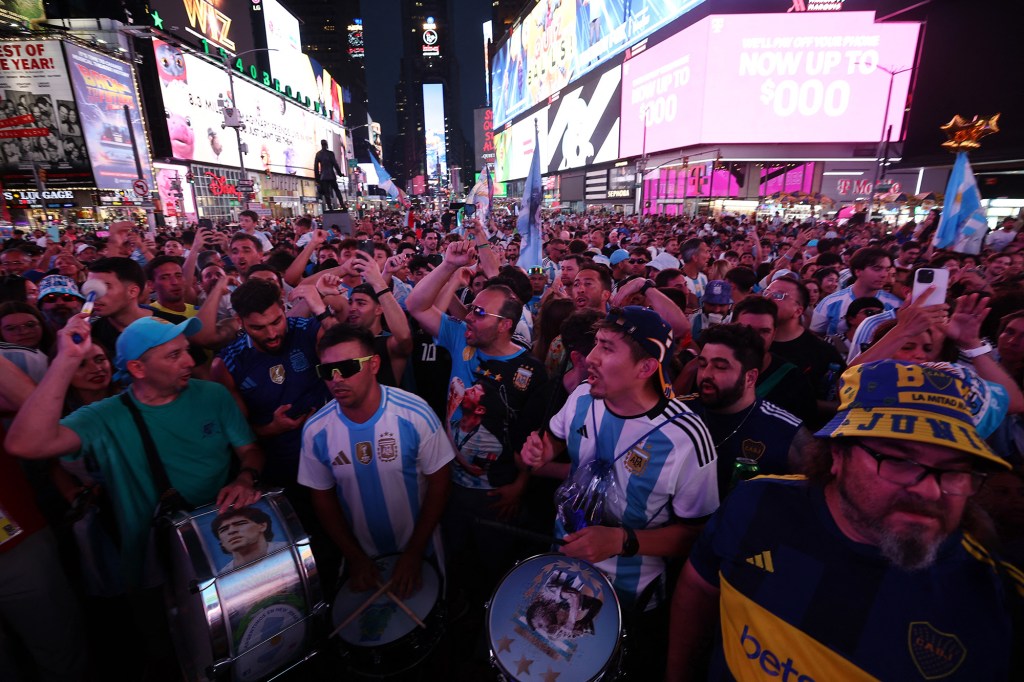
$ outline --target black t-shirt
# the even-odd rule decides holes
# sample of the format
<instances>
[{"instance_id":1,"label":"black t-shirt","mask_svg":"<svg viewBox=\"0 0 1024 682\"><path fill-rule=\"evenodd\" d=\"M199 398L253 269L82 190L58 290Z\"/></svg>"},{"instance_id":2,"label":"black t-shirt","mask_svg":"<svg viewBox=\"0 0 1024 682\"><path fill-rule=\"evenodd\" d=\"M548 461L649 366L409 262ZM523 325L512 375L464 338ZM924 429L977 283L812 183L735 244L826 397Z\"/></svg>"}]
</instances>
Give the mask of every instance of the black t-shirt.
<instances>
[{"instance_id":1,"label":"black t-shirt","mask_svg":"<svg viewBox=\"0 0 1024 682\"><path fill-rule=\"evenodd\" d=\"M812 386L807 377L801 373L798 367L771 352L771 362L766 371L760 373L756 384L758 397L775 404L808 423L815 423L817 407ZM776 378L778 371L783 373Z\"/></svg>"},{"instance_id":2,"label":"black t-shirt","mask_svg":"<svg viewBox=\"0 0 1024 682\"><path fill-rule=\"evenodd\" d=\"M826 380L831 364L837 365L836 381L846 366L844 360L833 345L823 340L808 330L804 330L802 334L795 339L785 342L775 341L770 348L771 352L796 365L800 372L807 377L814 389L814 395L817 400L826 400L830 382Z\"/></svg>"}]
</instances>

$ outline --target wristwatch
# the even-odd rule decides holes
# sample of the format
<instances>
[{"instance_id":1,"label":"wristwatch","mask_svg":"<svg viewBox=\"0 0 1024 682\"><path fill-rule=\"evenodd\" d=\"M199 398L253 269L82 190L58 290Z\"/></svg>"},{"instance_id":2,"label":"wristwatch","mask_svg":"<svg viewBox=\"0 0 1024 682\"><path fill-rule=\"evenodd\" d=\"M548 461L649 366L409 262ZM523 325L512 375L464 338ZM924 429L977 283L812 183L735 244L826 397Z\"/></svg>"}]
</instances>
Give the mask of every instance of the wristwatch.
<instances>
[{"instance_id":1,"label":"wristwatch","mask_svg":"<svg viewBox=\"0 0 1024 682\"><path fill-rule=\"evenodd\" d=\"M960 356L967 359L973 359L982 355L992 352L993 348L991 344L987 342L983 342L981 345L970 349L962 349L958 352Z\"/></svg>"},{"instance_id":2,"label":"wristwatch","mask_svg":"<svg viewBox=\"0 0 1024 682\"><path fill-rule=\"evenodd\" d=\"M239 474L246 473L250 475L252 482L252 487L258 487L260 483L260 472L252 467L243 467L239 470Z\"/></svg>"},{"instance_id":3,"label":"wristwatch","mask_svg":"<svg viewBox=\"0 0 1024 682\"><path fill-rule=\"evenodd\" d=\"M645 283L643 284L639 290L639 293L646 296L647 293L650 288L655 287L655 283L652 279L647 279Z\"/></svg>"},{"instance_id":4,"label":"wristwatch","mask_svg":"<svg viewBox=\"0 0 1024 682\"><path fill-rule=\"evenodd\" d=\"M625 538L623 542L622 549L619 555L623 557L633 557L639 552L639 543L634 530L624 526Z\"/></svg>"},{"instance_id":5,"label":"wristwatch","mask_svg":"<svg viewBox=\"0 0 1024 682\"><path fill-rule=\"evenodd\" d=\"M329 305L324 311L314 317L318 322L322 322L329 317L333 316L333 310Z\"/></svg>"}]
</instances>

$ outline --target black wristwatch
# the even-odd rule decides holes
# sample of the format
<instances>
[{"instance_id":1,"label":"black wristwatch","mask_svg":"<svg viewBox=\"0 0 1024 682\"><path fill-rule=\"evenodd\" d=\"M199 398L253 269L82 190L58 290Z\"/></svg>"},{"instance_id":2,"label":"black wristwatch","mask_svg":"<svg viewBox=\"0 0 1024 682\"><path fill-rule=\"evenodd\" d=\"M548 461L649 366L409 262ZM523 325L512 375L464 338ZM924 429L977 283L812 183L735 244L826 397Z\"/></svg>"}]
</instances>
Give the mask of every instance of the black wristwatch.
<instances>
[{"instance_id":1,"label":"black wristwatch","mask_svg":"<svg viewBox=\"0 0 1024 682\"><path fill-rule=\"evenodd\" d=\"M322 322L329 317L331 317L333 313L332 309L328 306L324 311L314 317L318 322Z\"/></svg>"},{"instance_id":2,"label":"black wristwatch","mask_svg":"<svg viewBox=\"0 0 1024 682\"><path fill-rule=\"evenodd\" d=\"M260 482L261 476L259 471L252 467L243 467L239 470L239 474L246 473L250 475L252 482L252 487L258 487Z\"/></svg>"},{"instance_id":3,"label":"black wristwatch","mask_svg":"<svg viewBox=\"0 0 1024 682\"><path fill-rule=\"evenodd\" d=\"M654 281L648 278L645 283L640 287L639 293L646 296L649 289L656 286Z\"/></svg>"},{"instance_id":4,"label":"black wristwatch","mask_svg":"<svg viewBox=\"0 0 1024 682\"><path fill-rule=\"evenodd\" d=\"M619 555L623 557L633 557L639 552L639 543L635 531L629 527L624 527L625 534L625 538L623 542L622 549Z\"/></svg>"}]
</instances>

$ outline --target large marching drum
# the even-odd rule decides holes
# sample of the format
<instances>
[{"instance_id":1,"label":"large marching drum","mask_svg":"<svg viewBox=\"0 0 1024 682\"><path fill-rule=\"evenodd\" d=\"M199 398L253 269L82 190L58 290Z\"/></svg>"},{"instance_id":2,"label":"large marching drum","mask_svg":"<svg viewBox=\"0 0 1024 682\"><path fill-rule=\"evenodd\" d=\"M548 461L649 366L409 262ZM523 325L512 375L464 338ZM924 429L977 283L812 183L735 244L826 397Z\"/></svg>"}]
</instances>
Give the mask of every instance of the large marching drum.
<instances>
[{"instance_id":1,"label":"large marching drum","mask_svg":"<svg viewBox=\"0 0 1024 682\"><path fill-rule=\"evenodd\" d=\"M267 679L303 661L311 650L315 631L312 620L327 607L322 599L318 574L307 536L287 499L278 492L269 492L258 503L219 514L215 506L205 506L191 513L179 512L173 519L169 556L171 596L171 631L188 680L230 680L241 682Z\"/></svg>"}]
</instances>

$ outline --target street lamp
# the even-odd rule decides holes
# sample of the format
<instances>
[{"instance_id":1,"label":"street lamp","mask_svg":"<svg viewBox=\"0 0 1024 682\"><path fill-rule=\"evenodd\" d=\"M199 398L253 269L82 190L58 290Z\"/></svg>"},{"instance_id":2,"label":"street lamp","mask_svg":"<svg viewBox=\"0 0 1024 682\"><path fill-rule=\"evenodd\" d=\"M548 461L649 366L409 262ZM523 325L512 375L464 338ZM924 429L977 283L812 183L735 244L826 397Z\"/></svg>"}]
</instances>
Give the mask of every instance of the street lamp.
<instances>
[{"instance_id":1,"label":"street lamp","mask_svg":"<svg viewBox=\"0 0 1024 682\"><path fill-rule=\"evenodd\" d=\"M246 169L244 163L244 156L247 152L247 146L241 141L241 131L246 127L237 106L233 77L229 64L229 59L233 58L237 59L246 54L260 52L278 51L278 48L255 48L231 55L225 51L221 56L222 65L229 78L230 102L231 108L222 106L224 119L221 128L231 127L235 130L239 152L239 161L242 178L246 179Z\"/></svg>"},{"instance_id":2,"label":"street lamp","mask_svg":"<svg viewBox=\"0 0 1024 682\"><path fill-rule=\"evenodd\" d=\"M872 193L876 194L875 189L883 172L883 165L887 165L888 147L889 138L891 134L891 127L888 122L893 84L895 76L902 73L912 71L914 67L898 68L891 69L877 64L876 67L889 75L889 83L883 119L879 145L876 150L876 154L882 153L884 156L877 156L878 161L872 185Z\"/></svg>"}]
</instances>

